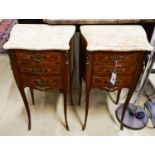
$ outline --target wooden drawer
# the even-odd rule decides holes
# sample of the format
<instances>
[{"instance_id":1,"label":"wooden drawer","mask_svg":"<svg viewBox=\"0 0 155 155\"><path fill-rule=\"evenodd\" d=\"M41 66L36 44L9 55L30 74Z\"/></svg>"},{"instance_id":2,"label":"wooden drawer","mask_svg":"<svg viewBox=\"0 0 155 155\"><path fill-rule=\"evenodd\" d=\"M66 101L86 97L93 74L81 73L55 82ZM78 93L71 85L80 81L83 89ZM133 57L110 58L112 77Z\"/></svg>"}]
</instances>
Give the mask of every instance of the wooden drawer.
<instances>
[{"instance_id":1,"label":"wooden drawer","mask_svg":"<svg viewBox=\"0 0 155 155\"><path fill-rule=\"evenodd\" d=\"M97 78L93 77L92 80L92 87L94 88L98 88L102 89L109 88L113 89L118 88L116 89L121 88L128 88L130 85L132 81L132 78L127 76L118 76L116 80L116 81L115 85L111 84L110 82L110 78Z\"/></svg>"},{"instance_id":2,"label":"wooden drawer","mask_svg":"<svg viewBox=\"0 0 155 155\"><path fill-rule=\"evenodd\" d=\"M61 65L57 64L50 64L49 66L45 65L47 66L40 65L26 66L27 65L23 66L20 65L19 68L21 74L25 74L36 75L60 75L61 73Z\"/></svg>"},{"instance_id":3,"label":"wooden drawer","mask_svg":"<svg viewBox=\"0 0 155 155\"><path fill-rule=\"evenodd\" d=\"M109 66L100 64L96 64L94 65L93 66L93 70L92 72L93 76L99 77L103 77L109 75L107 76L111 75L112 72L114 72L114 66ZM134 70L135 70L136 64L131 67L121 65L121 67L117 67L117 70L116 68L117 75L129 75L133 74Z\"/></svg>"},{"instance_id":4,"label":"wooden drawer","mask_svg":"<svg viewBox=\"0 0 155 155\"><path fill-rule=\"evenodd\" d=\"M40 89L43 88L62 88L62 86L61 77L57 76L35 76L21 75L22 82L24 87L31 87Z\"/></svg>"},{"instance_id":5,"label":"wooden drawer","mask_svg":"<svg viewBox=\"0 0 155 155\"><path fill-rule=\"evenodd\" d=\"M56 63L56 64L61 62L61 56L60 52L49 51L43 52L45 51L40 52L36 51L19 51L15 53L17 54L16 55L18 64L22 65L27 64L48 64L49 62L52 63Z\"/></svg>"},{"instance_id":6,"label":"wooden drawer","mask_svg":"<svg viewBox=\"0 0 155 155\"><path fill-rule=\"evenodd\" d=\"M118 53L110 53L112 52L106 53L107 52L103 53L94 53L93 56L93 64L103 64L103 63L108 65L110 64L112 65L113 63L114 65L117 60L120 64L121 63L130 65L128 64L134 64L132 63L137 62L139 55L139 53L133 53L135 52L129 53L124 53L126 54Z\"/></svg>"}]
</instances>

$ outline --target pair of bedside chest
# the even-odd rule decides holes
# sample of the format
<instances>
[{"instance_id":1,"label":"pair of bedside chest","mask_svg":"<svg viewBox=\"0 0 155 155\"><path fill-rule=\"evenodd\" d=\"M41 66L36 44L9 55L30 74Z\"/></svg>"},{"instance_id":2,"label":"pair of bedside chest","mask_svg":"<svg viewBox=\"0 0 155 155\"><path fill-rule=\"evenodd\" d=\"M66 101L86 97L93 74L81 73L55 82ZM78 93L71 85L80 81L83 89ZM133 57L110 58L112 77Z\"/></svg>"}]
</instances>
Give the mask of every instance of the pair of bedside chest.
<instances>
[{"instance_id":1,"label":"pair of bedside chest","mask_svg":"<svg viewBox=\"0 0 155 155\"><path fill-rule=\"evenodd\" d=\"M112 91L118 90L117 103L118 103L119 98L122 88L129 88L128 96L125 102L124 110L122 116L121 128L123 128L123 119L130 99L136 87L138 81L143 70L143 64L144 58L148 51L152 51L152 48L147 41L145 31L139 26L109 26L111 25L104 26L100 25L96 26L81 26L80 30L81 34L80 41L80 64L79 68L80 76L79 81L80 79L79 105L80 103L82 83L82 77L85 81L86 87L86 100L85 121L83 127L83 131L86 125L89 106L89 95L92 88L97 88L111 92ZM67 25L63 26L41 25L29 25L17 24L13 29L9 41L5 44L4 48L9 50L11 64L14 76L16 82L24 102L28 116L29 124L27 129L31 129L31 121L30 112L24 89L29 86L33 103L34 105L34 98L33 89L45 90L55 88L61 89L64 93L64 112L66 127L68 131L69 129L67 121L67 94L70 93L71 105L72 103L72 94L71 87L72 83L73 61L73 36L75 32L75 27Z\"/></svg>"}]
</instances>

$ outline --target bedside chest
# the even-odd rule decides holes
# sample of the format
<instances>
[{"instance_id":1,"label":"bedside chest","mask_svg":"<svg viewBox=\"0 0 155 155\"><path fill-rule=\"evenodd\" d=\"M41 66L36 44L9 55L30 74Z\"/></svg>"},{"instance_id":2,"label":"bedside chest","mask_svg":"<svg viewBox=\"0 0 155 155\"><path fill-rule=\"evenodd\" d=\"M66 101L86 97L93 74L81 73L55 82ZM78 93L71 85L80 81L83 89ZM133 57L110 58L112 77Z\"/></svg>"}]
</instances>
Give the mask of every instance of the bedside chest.
<instances>
[{"instance_id":1,"label":"bedside chest","mask_svg":"<svg viewBox=\"0 0 155 155\"><path fill-rule=\"evenodd\" d=\"M80 97L81 98L82 81L82 77L84 78L86 85L86 100L85 121L83 126L83 130L85 129L87 120L89 105L89 95L92 88L98 88L110 92L118 90L117 100L116 103L118 103L120 94L122 88L127 88L129 89L127 97L125 103L124 110L122 114L121 129L123 128L123 123L124 115L128 106L128 104L136 87L141 74L143 71L143 62L146 54L153 49L147 40L145 32L141 26L130 26L126 25L120 26L111 26L109 25L105 26L99 25L101 26L81 26L80 31L81 29L81 37L80 64ZM80 98L79 100L79 105L80 103Z\"/></svg>"},{"instance_id":2,"label":"bedside chest","mask_svg":"<svg viewBox=\"0 0 155 155\"><path fill-rule=\"evenodd\" d=\"M4 48L9 50L11 64L14 77L22 97L25 105L28 116L29 123L28 124L28 129L31 130L31 119L30 112L28 104L24 90L24 88L29 87L31 94L33 103L34 105L34 98L33 89L43 90L44 91L48 89L58 88L63 91L64 95L64 111L65 117L66 129L69 130L67 119L67 95L69 91L71 97L72 69L72 38L74 34L75 30L75 26L55 26L41 25L17 24L13 29L9 40L4 46ZM72 103L72 97L71 100Z\"/></svg>"}]
</instances>

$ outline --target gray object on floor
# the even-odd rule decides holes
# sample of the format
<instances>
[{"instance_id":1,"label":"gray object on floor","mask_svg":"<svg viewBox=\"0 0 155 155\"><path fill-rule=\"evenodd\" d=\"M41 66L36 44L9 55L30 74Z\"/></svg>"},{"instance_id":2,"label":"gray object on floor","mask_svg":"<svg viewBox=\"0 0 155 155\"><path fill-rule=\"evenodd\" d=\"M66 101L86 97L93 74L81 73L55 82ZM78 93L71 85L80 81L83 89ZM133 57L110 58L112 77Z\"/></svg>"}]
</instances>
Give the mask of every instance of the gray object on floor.
<instances>
[{"instance_id":1,"label":"gray object on floor","mask_svg":"<svg viewBox=\"0 0 155 155\"><path fill-rule=\"evenodd\" d=\"M136 130L144 128L147 124L148 122L148 118L146 113L143 108L139 106L135 106L134 104L129 104L128 109L125 114L125 116L123 122L124 126L130 129L132 129ZM124 105L121 105L121 107L120 105L116 111L116 116L120 123L121 119L122 113ZM135 115L131 115L129 111L131 109L136 109L136 114L138 114L140 112L144 113L144 117L140 119L138 119Z\"/></svg>"},{"instance_id":2,"label":"gray object on floor","mask_svg":"<svg viewBox=\"0 0 155 155\"><path fill-rule=\"evenodd\" d=\"M155 102L146 102L144 105L144 106L148 113L149 117L151 120L154 127L155 127Z\"/></svg>"}]
</instances>

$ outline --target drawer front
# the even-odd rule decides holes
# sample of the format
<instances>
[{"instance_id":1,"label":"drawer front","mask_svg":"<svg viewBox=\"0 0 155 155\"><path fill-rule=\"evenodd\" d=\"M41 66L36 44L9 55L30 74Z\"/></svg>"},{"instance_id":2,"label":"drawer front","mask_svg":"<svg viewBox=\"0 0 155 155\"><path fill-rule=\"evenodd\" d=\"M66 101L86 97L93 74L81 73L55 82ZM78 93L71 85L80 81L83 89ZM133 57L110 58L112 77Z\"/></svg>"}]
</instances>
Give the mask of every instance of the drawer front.
<instances>
[{"instance_id":1,"label":"drawer front","mask_svg":"<svg viewBox=\"0 0 155 155\"><path fill-rule=\"evenodd\" d=\"M110 66L98 64L94 64L96 65L93 65L93 70L92 72L94 77L99 77L110 76L112 72L116 71L117 75L132 75L135 70L136 64L135 65L131 67L123 66L123 65L116 68L116 69L115 71L114 66Z\"/></svg>"},{"instance_id":2,"label":"drawer front","mask_svg":"<svg viewBox=\"0 0 155 155\"><path fill-rule=\"evenodd\" d=\"M20 73L23 74L38 75L60 75L61 73L61 65L53 64L52 64L50 65L48 66L50 67L46 66L40 66L36 65L35 67L35 65L31 66L19 66Z\"/></svg>"},{"instance_id":3,"label":"drawer front","mask_svg":"<svg viewBox=\"0 0 155 155\"><path fill-rule=\"evenodd\" d=\"M42 64L48 64L49 62L52 63L56 63L56 64L61 62L61 53L59 52L55 52L53 51L49 52L47 51L43 52L45 51L40 52L36 51L30 52L32 51L22 51L24 52L19 51L15 53L17 54L16 55L18 64L39 64L37 63Z\"/></svg>"},{"instance_id":4,"label":"drawer front","mask_svg":"<svg viewBox=\"0 0 155 155\"><path fill-rule=\"evenodd\" d=\"M21 78L22 78L23 86L26 87L31 87L40 89L53 88L62 88L62 84L61 79L59 76L34 76L22 75Z\"/></svg>"},{"instance_id":5,"label":"drawer front","mask_svg":"<svg viewBox=\"0 0 155 155\"><path fill-rule=\"evenodd\" d=\"M111 88L111 91L115 90L119 88L128 88L130 85L132 81L132 78L131 78L127 76L120 76L116 78L116 83L113 85L112 83L111 85L110 78L97 78L93 77L92 80L92 87L95 88L105 89L108 90L108 89L110 90Z\"/></svg>"},{"instance_id":6,"label":"drawer front","mask_svg":"<svg viewBox=\"0 0 155 155\"><path fill-rule=\"evenodd\" d=\"M104 52L106 53L94 53L93 56L93 64L103 64L103 63L108 65L112 64L111 65L115 64L116 61L121 64L123 63L124 65L126 64L130 65L128 64L134 64L132 63L137 62L139 55L139 53L126 53L124 54L120 53L122 54L118 53L108 53Z\"/></svg>"}]
</instances>

